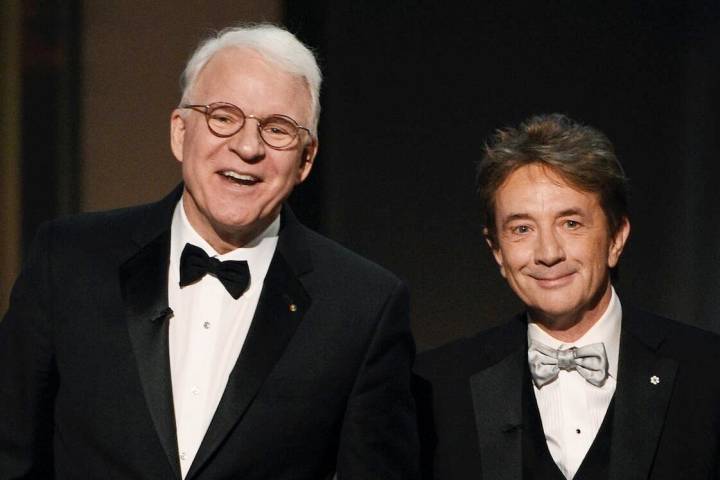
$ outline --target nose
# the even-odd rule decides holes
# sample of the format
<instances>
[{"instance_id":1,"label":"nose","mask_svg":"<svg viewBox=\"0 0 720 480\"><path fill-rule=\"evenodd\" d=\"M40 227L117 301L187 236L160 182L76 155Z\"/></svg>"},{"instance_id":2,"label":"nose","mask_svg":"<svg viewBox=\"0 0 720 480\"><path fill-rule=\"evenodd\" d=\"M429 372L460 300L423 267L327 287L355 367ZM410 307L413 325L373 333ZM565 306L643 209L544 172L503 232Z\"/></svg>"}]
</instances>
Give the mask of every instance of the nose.
<instances>
[{"instance_id":1,"label":"nose","mask_svg":"<svg viewBox=\"0 0 720 480\"><path fill-rule=\"evenodd\" d=\"M565 252L561 241L553 230L548 230L540 229L540 230L537 236L535 252L535 263L549 267L559 263L565 260Z\"/></svg>"},{"instance_id":2,"label":"nose","mask_svg":"<svg viewBox=\"0 0 720 480\"><path fill-rule=\"evenodd\" d=\"M253 163L261 160L264 156L266 147L259 133L257 121L253 118L247 118L241 129L234 135L228 138L228 148L235 153L246 162Z\"/></svg>"}]
</instances>

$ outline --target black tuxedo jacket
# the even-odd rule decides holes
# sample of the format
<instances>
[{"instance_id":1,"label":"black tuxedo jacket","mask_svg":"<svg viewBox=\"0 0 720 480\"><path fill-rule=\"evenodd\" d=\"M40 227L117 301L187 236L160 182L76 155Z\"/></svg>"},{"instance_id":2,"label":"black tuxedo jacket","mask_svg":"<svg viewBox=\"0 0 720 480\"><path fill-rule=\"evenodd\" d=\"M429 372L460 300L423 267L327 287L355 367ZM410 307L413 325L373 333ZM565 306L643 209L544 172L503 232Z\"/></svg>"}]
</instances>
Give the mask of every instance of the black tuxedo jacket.
<instances>
[{"instance_id":1,"label":"black tuxedo jacket","mask_svg":"<svg viewBox=\"0 0 720 480\"><path fill-rule=\"evenodd\" d=\"M720 371L720 337L692 327L623 306L622 330L610 449L609 478L614 480L659 479L675 480L720 479ZM420 355L416 363L416 387L424 461L422 478L451 479L518 480L522 478L523 382L527 377L527 319L522 313L505 325Z\"/></svg>"},{"instance_id":2,"label":"black tuxedo jacket","mask_svg":"<svg viewBox=\"0 0 720 480\"><path fill-rule=\"evenodd\" d=\"M9 310L0 325L0 479L36 478L81 479L180 479L168 351L168 325L172 320L167 294L171 215L182 191L181 186L159 203L111 212L81 215L43 225L13 291ZM410 372L414 346L409 329L407 288L393 275L302 226L284 206L277 249L271 263L252 325L219 405L186 479L329 479L336 470L339 479L403 479L416 477L418 448L414 407L410 391Z\"/></svg>"}]
</instances>

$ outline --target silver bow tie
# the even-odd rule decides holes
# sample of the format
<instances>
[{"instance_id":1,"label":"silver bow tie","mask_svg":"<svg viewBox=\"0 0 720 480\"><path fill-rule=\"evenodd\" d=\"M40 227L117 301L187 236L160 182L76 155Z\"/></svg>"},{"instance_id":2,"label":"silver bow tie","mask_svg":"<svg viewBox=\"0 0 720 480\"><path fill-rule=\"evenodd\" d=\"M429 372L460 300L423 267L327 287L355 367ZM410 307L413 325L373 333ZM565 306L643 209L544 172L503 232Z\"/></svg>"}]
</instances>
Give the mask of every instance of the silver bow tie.
<instances>
[{"instance_id":1,"label":"silver bow tie","mask_svg":"<svg viewBox=\"0 0 720 480\"><path fill-rule=\"evenodd\" d=\"M557 350L536 341L531 341L528 352L528 358L530 370L535 385L539 388L552 381L558 376L560 370L576 370L585 380L596 386L604 385L608 372L608 364L606 351L603 343L596 343L581 347L575 347Z\"/></svg>"}]
</instances>

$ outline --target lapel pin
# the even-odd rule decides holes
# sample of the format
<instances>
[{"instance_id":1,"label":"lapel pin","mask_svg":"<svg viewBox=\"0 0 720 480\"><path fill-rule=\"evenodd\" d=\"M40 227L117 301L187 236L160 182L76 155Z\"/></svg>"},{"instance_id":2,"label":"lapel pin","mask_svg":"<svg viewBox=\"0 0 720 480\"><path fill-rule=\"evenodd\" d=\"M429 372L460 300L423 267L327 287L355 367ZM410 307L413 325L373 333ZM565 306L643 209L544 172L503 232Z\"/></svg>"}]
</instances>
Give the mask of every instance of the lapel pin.
<instances>
[{"instance_id":1,"label":"lapel pin","mask_svg":"<svg viewBox=\"0 0 720 480\"><path fill-rule=\"evenodd\" d=\"M289 305L289 311L292 312L296 312L298 308L296 304L293 303Z\"/></svg>"},{"instance_id":2,"label":"lapel pin","mask_svg":"<svg viewBox=\"0 0 720 480\"><path fill-rule=\"evenodd\" d=\"M654 385L658 385L660 383L660 379L658 376L654 375L650 377L650 383Z\"/></svg>"}]
</instances>

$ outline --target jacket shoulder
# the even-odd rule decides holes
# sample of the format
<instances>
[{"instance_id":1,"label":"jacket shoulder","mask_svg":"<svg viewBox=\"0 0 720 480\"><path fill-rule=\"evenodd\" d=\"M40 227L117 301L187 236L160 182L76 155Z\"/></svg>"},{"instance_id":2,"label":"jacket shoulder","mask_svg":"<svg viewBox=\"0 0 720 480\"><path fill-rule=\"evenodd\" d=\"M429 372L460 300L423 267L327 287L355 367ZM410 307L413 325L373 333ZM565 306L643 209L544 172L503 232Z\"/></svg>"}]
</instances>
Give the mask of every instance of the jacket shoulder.
<instances>
[{"instance_id":1,"label":"jacket shoulder","mask_svg":"<svg viewBox=\"0 0 720 480\"><path fill-rule=\"evenodd\" d=\"M116 239L124 238L132 232L141 230L144 236L152 236L169 229L173 211L182 194L184 185L180 184L163 198L155 202L109 210L76 214L46 222L40 230L51 231L56 235L65 235L96 243L106 241L112 242Z\"/></svg>"},{"instance_id":2,"label":"jacket shoulder","mask_svg":"<svg viewBox=\"0 0 720 480\"><path fill-rule=\"evenodd\" d=\"M493 365L524 346L526 341L526 326L523 315L517 315L510 320L498 326L482 331L471 337L462 338L433 349L420 353L416 359L415 370L416 374L431 381L439 379L459 376L463 378Z\"/></svg>"},{"instance_id":3,"label":"jacket shoulder","mask_svg":"<svg viewBox=\"0 0 720 480\"><path fill-rule=\"evenodd\" d=\"M720 335L697 327L629 306L623 314L623 328L632 335L657 348L665 355L681 359L695 359L700 360L705 357L709 360L720 360Z\"/></svg>"},{"instance_id":4,"label":"jacket shoulder","mask_svg":"<svg viewBox=\"0 0 720 480\"><path fill-rule=\"evenodd\" d=\"M74 232L85 233L99 230L101 231L108 228L113 229L120 229L124 227L129 229L136 225L139 220L145 217L155 204L144 204L135 206L102 211L88 212L69 215L65 216L45 222L48 228L57 232L66 232L70 233Z\"/></svg>"},{"instance_id":5,"label":"jacket shoulder","mask_svg":"<svg viewBox=\"0 0 720 480\"><path fill-rule=\"evenodd\" d=\"M312 259L314 267L319 271L330 271L335 280L344 278L353 282L370 283L379 286L394 288L404 283L394 273L374 262L354 252L335 241L324 236L308 228L303 226L303 231Z\"/></svg>"},{"instance_id":6,"label":"jacket shoulder","mask_svg":"<svg viewBox=\"0 0 720 480\"><path fill-rule=\"evenodd\" d=\"M166 211L158 208L158 204L147 204L111 210L76 214L62 217L43 223L38 230L33 243L33 248L39 248L51 255L72 258L85 258L91 261L112 261L126 257L136 250L136 245L132 238L136 231L142 230L153 236L169 230L172 210Z\"/></svg>"}]
</instances>

